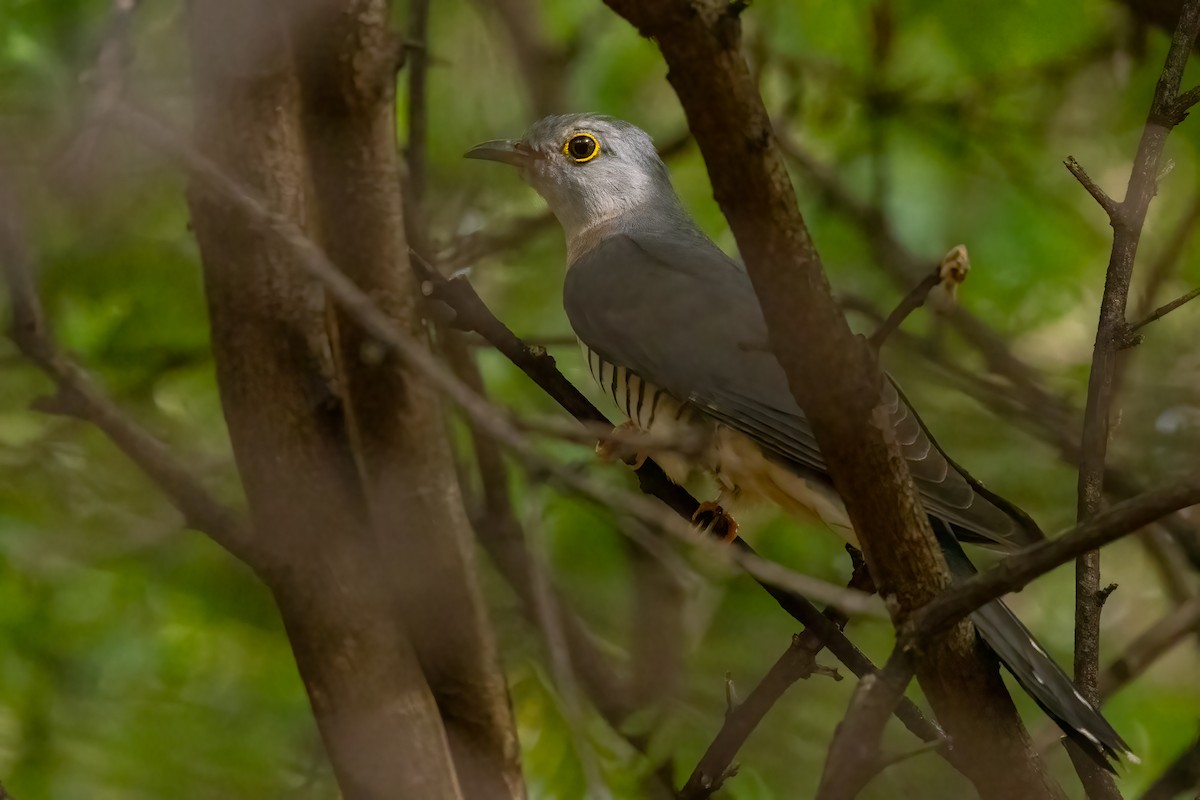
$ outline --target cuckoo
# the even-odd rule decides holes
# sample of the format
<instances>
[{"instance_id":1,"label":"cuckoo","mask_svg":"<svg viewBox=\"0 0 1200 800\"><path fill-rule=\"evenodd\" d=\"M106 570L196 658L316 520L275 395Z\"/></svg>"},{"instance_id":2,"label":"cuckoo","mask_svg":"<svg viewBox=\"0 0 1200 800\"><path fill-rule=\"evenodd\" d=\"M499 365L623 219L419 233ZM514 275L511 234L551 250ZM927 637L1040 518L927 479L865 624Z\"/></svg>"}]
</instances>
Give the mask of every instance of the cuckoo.
<instances>
[{"instance_id":1,"label":"cuckoo","mask_svg":"<svg viewBox=\"0 0 1200 800\"><path fill-rule=\"evenodd\" d=\"M765 321L745 267L714 244L685 211L649 135L631 124L605 116L584 114L546 117L532 125L519 140L496 140L476 146L466 156L511 164L545 200L565 231L568 261L562 302L592 376L636 430L649 431L655 441L688 433L706 444L691 454L654 453L671 478L680 483L697 467L713 476L721 490L721 506L740 498L767 498L795 515L818 519L853 542L857 541L846 511L835 490L808 420L794 399L782 369L769 347ZM885 380L882 394L913 479L953 574L961 578L974 572L960 541L1011 551L1045 538L1035 523L1019 509L983 488L944 454L891 379ZM979 635L1023 687L1072 740L1104 767L1130 749L1005 604L995 600L971 616Z\"/></svg>"}]
</instances>

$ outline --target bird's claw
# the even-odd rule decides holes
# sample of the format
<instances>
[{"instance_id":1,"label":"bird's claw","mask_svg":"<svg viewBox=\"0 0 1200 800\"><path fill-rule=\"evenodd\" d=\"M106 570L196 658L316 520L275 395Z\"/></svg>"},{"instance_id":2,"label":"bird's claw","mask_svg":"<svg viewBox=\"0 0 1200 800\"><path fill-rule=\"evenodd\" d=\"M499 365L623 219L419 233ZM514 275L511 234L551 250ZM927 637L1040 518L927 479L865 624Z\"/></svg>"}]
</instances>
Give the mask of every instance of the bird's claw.
<instances>
[{"instance_id":1,"label":"bird's claw","mask_svg":"<svg viewBox=\"0 0 1200 800\"><path fill-rule=\"evenodd\" d=\"M635 470L641 467L647 458L647 454L635 452L629 440L631 434L637 432L641 429L630 419L614 428L613 435L607 436L599 441L596 446L596 454L603 461L610 462L619 460L629 465Z\"/></svg>"},{"instance_id":2,"label":"bird's claw","mask_svg":"<svg viewBox=\"0 0 1200 800\"><path fill-rule=\"evenodd\" d=\"M690 520L701 530L707 531L727 544L738 537L739 526L732 516L728 514L718 502L712 501L705 501L700 503Z\"/></svg>"}]
</instances>

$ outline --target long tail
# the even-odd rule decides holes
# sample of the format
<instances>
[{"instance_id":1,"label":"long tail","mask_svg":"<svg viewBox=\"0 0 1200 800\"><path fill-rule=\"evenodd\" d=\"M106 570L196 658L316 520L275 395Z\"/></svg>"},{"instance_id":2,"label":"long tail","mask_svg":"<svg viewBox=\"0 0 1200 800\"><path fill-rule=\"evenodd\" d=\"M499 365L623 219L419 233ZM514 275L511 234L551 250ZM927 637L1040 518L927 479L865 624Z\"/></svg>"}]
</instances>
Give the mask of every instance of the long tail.
<instances>
[{"instance_id":1,"label":"long tail","mask_svg":"<svg viewBox=\"0 0 1200 800\"><path fill-rule=\"evenodd\" d=\"M1137 762L1130 748L1097 709L1087 702L1068 677L1009 608L1000 601L994 601L973 612L971 619L984 642L989 646L1022 687L1074 742L1097 763L1106 769L1113 771L1112 761L1122 756ZM965 578L977 572L947 525L938 519L932 522L952 573L956 578Z\"/></svg>"}]
</instances>

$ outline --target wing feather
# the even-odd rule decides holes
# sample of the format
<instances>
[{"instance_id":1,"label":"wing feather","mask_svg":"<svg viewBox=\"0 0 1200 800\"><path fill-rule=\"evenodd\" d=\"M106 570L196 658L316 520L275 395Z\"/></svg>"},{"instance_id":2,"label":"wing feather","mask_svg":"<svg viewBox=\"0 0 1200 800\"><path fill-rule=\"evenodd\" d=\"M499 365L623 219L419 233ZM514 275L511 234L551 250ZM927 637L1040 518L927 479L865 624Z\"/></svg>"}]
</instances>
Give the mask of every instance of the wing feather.
<instances>
[{"instance_id":1,"label":"wing feather","mask_svg":"<svg viewBox=\"0 0 1200 800\"><path fill-rule=\"evenodd\" d=\"M745 269L698 233L628 234L611 237L570 265L564 288L564 305L574 330L584 344L604 360L622 366L721 423L750 437L771 455L808 474L828 480L827 468L808 422L792 396L781 367L770 351L743 343L768 341L765 322ZM884 384L882 398L928 513L951 524L959 538L1009 549L1042 539L1041 531L1024 513L987 491L946 457L891 379Z\"/></svg>"}]
</instances>

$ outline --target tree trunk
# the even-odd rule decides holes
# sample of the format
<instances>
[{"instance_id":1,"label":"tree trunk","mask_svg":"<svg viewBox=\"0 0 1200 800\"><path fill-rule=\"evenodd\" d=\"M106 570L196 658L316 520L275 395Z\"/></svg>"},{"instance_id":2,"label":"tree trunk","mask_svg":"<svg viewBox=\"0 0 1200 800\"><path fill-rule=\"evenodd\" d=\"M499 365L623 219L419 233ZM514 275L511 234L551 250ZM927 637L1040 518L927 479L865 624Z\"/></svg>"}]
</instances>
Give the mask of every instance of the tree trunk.
<instances>
[{"instance_id":1,"label":"tree trunk","mask_svg":"<svg viewBox=\"0 0 1200 800\"><path fill-rule=\"evenodd\" d=\"M369 347L349 324L340 326L340 347L329 345L321 290L296 268L290 248L211 193L193 186L188 198L202 258L221 399L256 533L271 556L254 567L276 597L318 725L344 796L355 800L519 797L522 793L514 730L475 578L458 490L436 396L391 365L364 359ZM407 273L390 120L393 113L390 70L369 95L327 106L298 70L292 41L294 5L242 0L194 0L187 8L193 62L196 142L209 158L260 195L276 211L310 229L325 230L335 260L378 296L386 311L412 331L419 327L411 280ZM322 32L330 48L364 47L385 42L386 10L381 3ZM334 205L355 197L353 228L339 231ZM315 135L314 118L329 117L329 135ZM314 209L328 213L322 223L306 224ZM340 382L329 365L337 360L342 366Z\"/></svg>"},{"instance_id":2,"label":"tree trunk","mask_svg":"<svg viewBox=\"0 0 1200 800\"><path fill-rule=\"evenodd\" d=\"M404 619L445 723L461 784L467 797L523 797L517 742L492 634L476 583L470 534L437 395L429 383L392 360L378 358L381 348L349 316L334 308L329 318L336 362L372 526L388 571L394 575L394 606ZM320 236L331 259L390 316L417 336L422 335L417 289L410 266L401 204L394 90L398 47L390 30L387 0L298 0L291 4L293 40L302 87L302 122L312 171Z\"/></svg>"}]
</instances>

